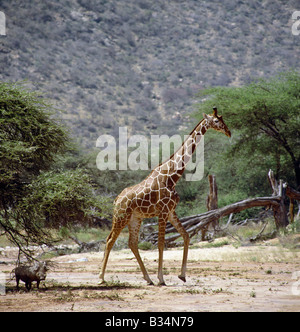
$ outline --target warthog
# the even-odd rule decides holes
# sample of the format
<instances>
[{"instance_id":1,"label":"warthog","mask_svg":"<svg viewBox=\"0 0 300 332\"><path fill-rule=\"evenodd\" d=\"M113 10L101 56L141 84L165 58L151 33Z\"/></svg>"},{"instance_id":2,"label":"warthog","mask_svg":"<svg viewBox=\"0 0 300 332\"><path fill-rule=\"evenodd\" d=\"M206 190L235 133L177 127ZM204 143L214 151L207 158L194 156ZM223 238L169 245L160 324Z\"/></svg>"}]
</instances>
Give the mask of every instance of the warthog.
<instances>
[{"instance_id":1,"label":"warthog","mask_svg":"<svg viewBox=\"0 0 300 332\"><path fill-rule=\"evenodd\" d=\"M21 280L26 283L25 284L26 287L28 291L31 289L32 284L33 280L37 282L37 288L39 288L40 281L46 279L46 274L48 269L47 267L47 263L45 262L35 262L31 265L20 265L13 270L15 274L16 281L17 285L17 290L19 290L19 281Z\"/></svg>"}]
</instances>

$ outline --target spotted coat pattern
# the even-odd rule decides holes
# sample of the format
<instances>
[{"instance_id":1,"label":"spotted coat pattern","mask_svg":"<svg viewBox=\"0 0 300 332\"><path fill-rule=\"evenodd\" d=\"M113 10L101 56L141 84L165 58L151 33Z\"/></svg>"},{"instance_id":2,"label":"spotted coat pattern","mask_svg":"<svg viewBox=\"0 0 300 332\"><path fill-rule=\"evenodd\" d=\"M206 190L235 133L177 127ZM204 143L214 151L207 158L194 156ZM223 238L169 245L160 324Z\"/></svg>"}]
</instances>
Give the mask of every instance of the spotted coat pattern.
<instances>
[{"instance_id":1,"label":"spotted coat pattern","mask_svg":"<svg viewBox=\"0 0 300 332\"><path fill-rule=\"evenodd\" d=\"M180 233L184 240L184 249L181 273L178 277L185 282L187 257L188 253L189 237L183 226L181 224L176 214L175 209L179 201L179 196L176 191L175 188L177 182L184 172L185 168L202 137L210 127L225 134L230 137L230 133L222 118L217 115L217 111L214 107L214 115L208 115L204 114L204 119L200 121L179 149L167 160L153 169L149 176L140 183L125 189L116 197L114 204L114 210L112 230L107 239L105 253L101 272L99 277L104 283L104 275L110 251L114 244L122 229L127 225L129 229L129 246L134 254L141 268L144 278L149 284L153 284L147 272L138 250L138 242L140 226L143 219L157 216L159 229L158 241L159 259L158 273L159 285L165 285L162 272L163 262L163 254L166 224L169 220L179 233Z\"/></svg>"}]
</instances>

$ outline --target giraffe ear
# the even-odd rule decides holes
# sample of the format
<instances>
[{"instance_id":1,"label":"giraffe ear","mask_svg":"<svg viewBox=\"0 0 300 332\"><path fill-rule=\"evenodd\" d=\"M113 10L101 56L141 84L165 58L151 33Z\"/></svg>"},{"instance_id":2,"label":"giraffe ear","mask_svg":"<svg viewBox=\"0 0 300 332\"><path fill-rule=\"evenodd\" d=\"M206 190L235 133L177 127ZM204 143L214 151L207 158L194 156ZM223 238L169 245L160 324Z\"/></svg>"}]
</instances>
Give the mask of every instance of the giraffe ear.
<instances>
[{"instance_id":1,"label":"giraffe ear","mask_svg":"<svg viewBox=\"0 0 300 332\"><path fill-rule=\"evenodd\" d=\"M208 115L204 113L203 114L204 119L208 119Z\"/></svg>"}]
</instances>

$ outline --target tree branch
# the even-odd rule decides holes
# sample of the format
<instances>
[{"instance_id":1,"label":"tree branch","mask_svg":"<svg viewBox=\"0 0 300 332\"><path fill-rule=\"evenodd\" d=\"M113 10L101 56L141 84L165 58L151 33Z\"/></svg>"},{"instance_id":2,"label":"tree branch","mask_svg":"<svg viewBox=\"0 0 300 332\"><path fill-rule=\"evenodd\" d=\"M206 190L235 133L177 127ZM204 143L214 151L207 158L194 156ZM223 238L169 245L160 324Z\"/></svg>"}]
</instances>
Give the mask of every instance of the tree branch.
<instances>
[{"instance_id":1,"label":"tree branch","mask_svg":"<svg viewBox=\"0 0 300 332\"><path fill-rule=\"evenodd\" d=\"M222 208L217 209L209 211L204 213L191 216L180 219L184 227L191 237L198 233L201 229L209 223L231 213L237 213L243 210L254 207L264 206L268 206L279 207L281 199L278 195L274 197L261 197L248 199L231 204ZM169 243L175 240L180 237L180 233L179 235L173 226L166 229L166 234L177 233L166 238L164 242ZM148 241L153 243L157 243L158 239L158 232L155 232L145 237L145 241Z\"/></svg>"}]
</instances>

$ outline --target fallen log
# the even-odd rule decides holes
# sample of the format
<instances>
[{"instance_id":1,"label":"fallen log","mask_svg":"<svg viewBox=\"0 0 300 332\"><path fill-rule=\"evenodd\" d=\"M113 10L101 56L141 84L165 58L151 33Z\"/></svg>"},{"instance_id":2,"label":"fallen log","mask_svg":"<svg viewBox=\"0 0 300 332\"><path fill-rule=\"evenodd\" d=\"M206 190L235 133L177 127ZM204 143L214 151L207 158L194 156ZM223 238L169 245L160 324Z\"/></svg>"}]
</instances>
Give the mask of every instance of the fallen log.
<instances>
[{"instance_id":1,"label":"fallen log","mask_svg":"<svg viewBox=\"0 0 300 332\"><path fill-rule=\"evenodd\" d=\"M266 206L279 209L278 208L281 202L281 196L274 196L272 197L261 197L248 199L231 204L227 206L200 214L182 218L180 220L182 224L191 237L198 233L203 227L210 223L219 219L224 216L229 215L232 213L237 213L241 211L249 208ZM165 243L167 244L175 240L181 236L178 234L173 226L168 226L166 229L166 234L177 233L172 235L165 238ZM154 232L145 237L145 241L151 242L156 244L158 240L158 232Z\"/></svg>"},{"instance_id":2,"label":"fallen log","mask_svg":"<svg viewBox=\"0 0 300 332\"><path fill-rule=\"evenodd\" d=\"M287 211L284 202L286 195L291 199L290 211L291 223L294 219L293 208L294 199L300 201L300 193L281 181L280 179L279 184L275 178L272 170L269 170L268 174L268 178L273 192L272 197L261 197L248 199L228 205L222 208L211 210L204 213L181 218L180 221L183 226L189 234L191 238L200 231L206 228L209 223L216 223L221 217L239 212L243 210L255 207L262 207L264 206L272 208L276 227L277 229L285 227L288 225L288 220ZM172 225L168 224L166 228L166 234L175 233L165 238L166 245L180 237L180 236ZM158 241L158 232L153 232L152 228L150 235L144 234L144 240L156 244ZM213 193L213 189L209 192ZM211 185L214 182L210 181ZM147 226L143 228L146 230ZM300 208L298 213L300 213Z\"/></svg>"},{"instance_id":3,"label":"fallen log","mask_svg":"<svg viewBox=\"0 0 300 332\"><path fill-rule=\"evenodd\" d=\"M100 249L101 244L105 244L105 240L96 241L86 242L80 241L77 237L73 236L70 235L69 238L73 240L79 247L78 251L79 253L95 251L99 251Z\"/></svg>"}]
</instances>

